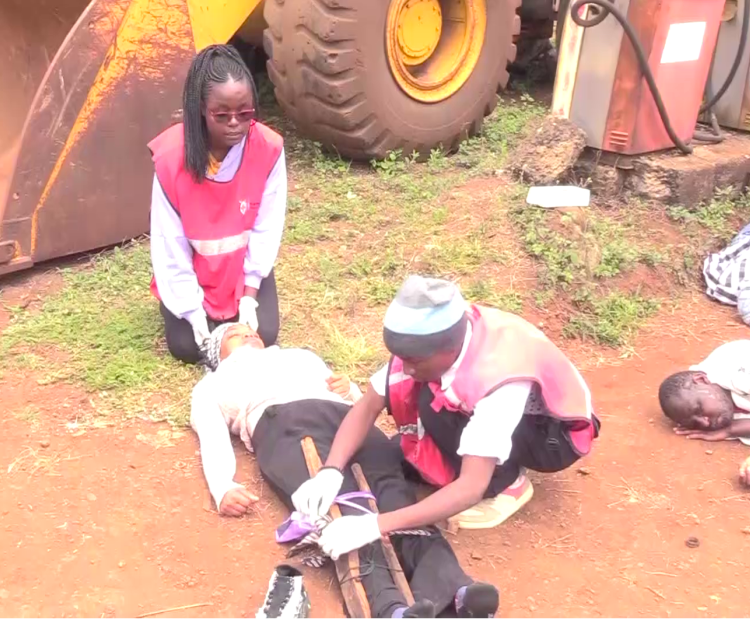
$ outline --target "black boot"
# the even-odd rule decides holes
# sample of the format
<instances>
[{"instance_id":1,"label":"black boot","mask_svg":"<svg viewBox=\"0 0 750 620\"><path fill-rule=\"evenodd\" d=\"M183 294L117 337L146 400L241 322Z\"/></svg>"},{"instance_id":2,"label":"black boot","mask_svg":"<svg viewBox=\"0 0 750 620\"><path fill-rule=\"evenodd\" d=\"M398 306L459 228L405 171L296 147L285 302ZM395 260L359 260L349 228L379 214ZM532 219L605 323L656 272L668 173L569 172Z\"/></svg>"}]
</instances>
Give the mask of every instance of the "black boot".
<instances>
[{"instance_id":1,"label":"black boot","mask_svg":"<svg viewBox=\"0 0 750 620\"><path fill-rule=\"evenodd\" d=\"M405 618L436 618L436 612L434 604L431 601L424 599L416 602L405 610L402 617Z\"/></svg>"},{"instance_id":2,"label":"black boot","mask_svg":"<svg viewBox=\"0 0 750 620\"><path fill-rule=\"evenodd\" d=\"M499 605L499 592L493 585L485 583L477 582L468 586L465 592L460 606L457 606L457 614L459 618L490 618L494 616L498 609Z\"/></svg>"}]
</instances>

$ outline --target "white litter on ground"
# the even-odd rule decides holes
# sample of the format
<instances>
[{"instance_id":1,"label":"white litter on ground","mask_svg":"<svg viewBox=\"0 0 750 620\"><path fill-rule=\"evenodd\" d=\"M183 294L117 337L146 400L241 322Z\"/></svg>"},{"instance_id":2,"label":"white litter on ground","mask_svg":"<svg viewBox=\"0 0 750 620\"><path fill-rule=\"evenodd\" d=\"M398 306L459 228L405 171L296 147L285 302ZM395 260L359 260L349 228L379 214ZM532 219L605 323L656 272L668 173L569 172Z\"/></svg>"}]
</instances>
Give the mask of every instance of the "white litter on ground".
<instances>
[{"instance_id":1,"label":"white litter on ground","mask_svg":"<svg viewBox=\"0 0 750 620\"><path fill-rule=\"evenodd\" d=\"M544 208L581 207L589 207L591 190L575 186L536 186L530 188L527 196L526 203Z\"/></svg>"}]
</instances>

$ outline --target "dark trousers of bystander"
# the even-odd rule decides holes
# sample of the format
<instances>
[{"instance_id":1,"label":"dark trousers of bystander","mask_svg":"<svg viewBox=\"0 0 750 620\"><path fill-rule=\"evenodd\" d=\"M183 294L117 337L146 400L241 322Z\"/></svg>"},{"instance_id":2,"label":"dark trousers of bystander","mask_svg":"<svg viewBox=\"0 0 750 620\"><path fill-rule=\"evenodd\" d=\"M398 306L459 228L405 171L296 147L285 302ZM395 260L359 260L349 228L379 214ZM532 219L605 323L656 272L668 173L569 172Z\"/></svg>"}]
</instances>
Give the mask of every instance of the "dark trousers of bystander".
<instances>
[{"instance_id":1,"label":"dark trousers of bystander","mask_svg":"<svg viewBox=\"0 0 750 620\"><path fill-rule=\"evenodd\" d=\"M534 385L526 405L525 412L512 435L512 448L508 460L496 468L484 497L488 498L495 497L514 483L523 467L540 472L548 473L561 471L573 465L581 457L575 450L569 437L566 423L548 415L538 385ZM461 413L445 409L435 412L431 405L434 395L426 384L419 393L419 413L425 433L429 434L445 458L458 473L461 468L461 458L458 454L461 434L471 418ZM406 474L416 474L409 467ZM594 417L598 433L599 421ZM504 415L501 410L496 415Z\"/></svg>"}]
</instances>

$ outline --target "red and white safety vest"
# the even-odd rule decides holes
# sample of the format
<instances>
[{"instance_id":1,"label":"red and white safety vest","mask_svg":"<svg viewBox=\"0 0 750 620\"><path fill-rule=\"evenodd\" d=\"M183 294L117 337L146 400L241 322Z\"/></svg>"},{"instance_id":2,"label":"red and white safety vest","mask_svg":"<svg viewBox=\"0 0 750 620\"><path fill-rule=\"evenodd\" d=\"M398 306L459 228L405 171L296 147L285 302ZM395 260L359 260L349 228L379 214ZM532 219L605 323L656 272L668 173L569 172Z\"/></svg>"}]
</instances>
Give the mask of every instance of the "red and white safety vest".
<instances>
[{"instance_id":1,"label":"red and white safety vest","mask_svg":"<svg viewBox=\"0 0 750 620\"><path fill-rule=\"evenodd\" d=\"M574 449L581 455L588 454L596 434L588 393L582 379L570 361L542 332L520 317L493 309L471 306L467 314L473 328L470 342L450 387L460 405L456 407L449 402L439 383L428 383L434 397L431 406L436 412L446 408L470 417L478 402L504 384L515 381L530 380L538 384L549 415L570 422L569 436ZM456 479L456 473L430 436L424 432L419 421L419 394L424 384L416 382L403 372L403 361L395 356L390 361L386 405L401 434L401 446L406 460L414 466L426 482L442 487ZM496 415L503 415L504 411L497 411Z\"/></svg>"},{"instance_id":2,"label":"red and white safety vest","mask_svg":"<svg viewBox=\"0 0 750 620\"><path fill-rule=\"evenodd\" d=\"M184 166L184 140L183 125L179 123L169 128L149 143L158 180L167 198L180 217L185 235L193 249L193 265L198 281L204 292L204 307L209 317L219 320L230 319L237 314L240 299L244 291L244 275L243 266L250 234L256 219L267 179L278 159L283 147L283 138L269 128L259 123L254 124L246 139L240 165L232 181L222 182L205 179L197 184ZM155 280L151 280L151 292L160 299Z\"/></svg>"}]
</instances>

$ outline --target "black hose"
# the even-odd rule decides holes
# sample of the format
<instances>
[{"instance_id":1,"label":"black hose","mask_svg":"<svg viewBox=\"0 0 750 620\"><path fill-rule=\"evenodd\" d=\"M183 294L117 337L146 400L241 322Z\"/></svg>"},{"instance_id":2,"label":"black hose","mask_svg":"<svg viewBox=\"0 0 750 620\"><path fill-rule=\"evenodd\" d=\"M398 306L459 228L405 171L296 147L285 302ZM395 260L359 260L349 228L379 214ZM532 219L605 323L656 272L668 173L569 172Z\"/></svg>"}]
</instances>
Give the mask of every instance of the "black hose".
<instances>
[{"instance_id":1,"label":"black hose","mask_svg":"<svg viewBox=\"0 0 750 620\"><path fill-rule=\"evenodd\" d=\"M701 114L711 109L721 98L727 91L735 77L741 63L747 42L748 34L750 23L750 0L743 0L743 19L738 49L732 66L723 85L719 88L714 96L710 98L708 102L701 107L700 112Z\"/></svg>"},{"instance_id":2,"label":"black hose","mask_svg":"<svg viewBox=\"0 0 750 620\"><path fill-rule=\"evenodd\" d=\"M697 126L693 134L693 140L711 144L717 144L723 142L726 137L722 132L715 113L713 109L710 109L707 113L709 117L709 122L711 126L711 131L705 131ZM712 97L710 80L709 78L706 88L706 95L710 100Z\"/></svg>"},{"instance_id":3,"label":"black hose","mask_svg":"<svg viewBox=\"0 0 750 620\"><path fill-rule=\"evenodd\" d=\"M710 111L709 113L710 117L709 121L711 126L712 131L707 132L697 128L694 132L693 137L694 140L710 144L717 144L723 142L726 136L722 133L716 116L714 112Z\"/></svg>"},{"instance_id":4,"label":"black hose","mask_svg":"<svg viewBox=\"0 0 750 620\"><path fill-rule=\"evenodd\" d=\"M672 126L662 98L657 86L644 51L636 34L627 18L617 6L613 4L613 0L576 0L570 7L572 21L581 27L586 28L598 25L611 13L619 22L629 39L634 49L641 71L645 78L657 108L660 118L669 137L678 149L685 154L693 153L693 148L681 140ZM586 5L594 5L600 8L600 12L589 19L584 19L579 16L579 10Z\"/></svg>"}]
</instances>

